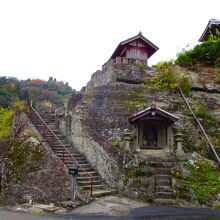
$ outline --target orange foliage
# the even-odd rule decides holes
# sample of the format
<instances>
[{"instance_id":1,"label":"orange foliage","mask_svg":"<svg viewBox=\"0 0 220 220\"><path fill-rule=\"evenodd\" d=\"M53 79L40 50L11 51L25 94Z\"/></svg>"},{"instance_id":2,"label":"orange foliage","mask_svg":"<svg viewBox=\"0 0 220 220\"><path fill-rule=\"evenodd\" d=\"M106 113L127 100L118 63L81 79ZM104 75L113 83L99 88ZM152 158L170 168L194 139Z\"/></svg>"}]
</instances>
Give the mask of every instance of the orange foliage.
<instances>
[{"instance_id":1,"label":"orange foliage","mask_svg":"<svg viewBox=\"0 0 220 220\"><path fill-rule=\"evenodd\" d=\"M43 85L47 82L46 81L39 79L32 79L34 80L30 80L31 85L32 84Z\"/></svg>"},{"instance_id":2,"label":"orange foliage","mask_svg":"<svg viewBox=\"0 0 220 220\"><path fill-rule=\"evenodd\" d=\"M52 95L52 92L51 92L47 90L42 90L41 93L43 96L47 96L48 97Z\"/></svg>"}]
</instances>

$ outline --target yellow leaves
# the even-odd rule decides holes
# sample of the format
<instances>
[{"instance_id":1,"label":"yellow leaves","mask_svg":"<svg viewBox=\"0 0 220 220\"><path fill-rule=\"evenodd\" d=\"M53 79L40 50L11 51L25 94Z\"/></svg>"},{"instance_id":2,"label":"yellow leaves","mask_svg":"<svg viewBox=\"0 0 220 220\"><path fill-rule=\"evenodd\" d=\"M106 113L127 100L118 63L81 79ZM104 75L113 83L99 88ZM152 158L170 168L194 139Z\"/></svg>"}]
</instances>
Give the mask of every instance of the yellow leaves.
<instances>
[{"instance_id":1,"label":"yellow leaves","mask_svg":"<svg viewBox=\"0 0 220 220\"><path fill-rule=\"evenodd\" d=\"M0 108L0 140L7 137L11 134L11 127L13 120L14 112L11 108L10 110L8 109L3 109L1 106Z\"/></svg>"},{"instance_id":2,"label":"yellow leaves","mask_svg":"<svg viewBox=\"0 0 220 220\"><path fill-rule=\"evenodd\" d=\"M29 109L26 103L22 101L14 101L13 104L13 109L22 111L23 112L29 112Z\"/></svg>"}]
</instances>

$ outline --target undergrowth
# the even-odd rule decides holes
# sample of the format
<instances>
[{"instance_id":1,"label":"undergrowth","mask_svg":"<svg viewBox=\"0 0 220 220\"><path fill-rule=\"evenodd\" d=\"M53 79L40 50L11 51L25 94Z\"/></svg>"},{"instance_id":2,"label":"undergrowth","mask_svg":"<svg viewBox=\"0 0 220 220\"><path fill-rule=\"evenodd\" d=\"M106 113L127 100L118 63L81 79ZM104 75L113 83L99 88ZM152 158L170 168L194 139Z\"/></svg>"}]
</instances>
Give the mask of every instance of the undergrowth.
<instances>
[{"instance_id":1,"label":"undergrowth","mask_svg":"<svg viewBox=\"0 0 220 220\"><path fill-rule=\"evenodd\" d=\"M220 38L217 39L211 40L210 40L197 45L193 48L189 50L184 50L178 54L175 63L180 66L191 67L192 67L197 63L202 63L206 65L215 66L220 66Z\"/></svg>"},{"instance_id":2,"label":"undergrowth","mask_svg":"<svg viewBox=\"0 0 220 220\"><path fill-rule=\"evenodd\" d=\"M180 87L187 95L190 92L192 83L192 79L190 75L186 72L182 72L179 67L175 65L172 60L165 62L160 62L154 66L157 69L158 73L151 81L145 83L149 89L156 89L161 91L168 90L176 90Z\"/></svg>"},{"instance_id":3,"label":"undergrowth","mask_svg":"<svg viewBox=\"0 0 220 220\"><path fill-rule=\"evenodd\" d=\"M0 106L0 140L1 140L8 137L9 135L10 137L11 131L11 126L13 121L14 111L11 109L5 109Z\"/></svg>"},{"instance_id":4,"label":"undergrowth","mask_svg":"<svg viewBox=\"0 0 220 220\"><path fill-rule=\"evenodd\" d=\"M185 168L189 171L189 175L185 176L184 176L179 172L177 171L173 173L173 177L175 178L177 182L181 184L181 189L184 188L188 189L191 188L194 192L196 197L200 204L209 205L211 205L212 202L216 200L218 195L220 192L220 188L219 179L220 181L219 169L212 164L211 162L207 161L200 160L198 161L191 161L187 162L184 164Z\"/></svg>"}]
</instances>

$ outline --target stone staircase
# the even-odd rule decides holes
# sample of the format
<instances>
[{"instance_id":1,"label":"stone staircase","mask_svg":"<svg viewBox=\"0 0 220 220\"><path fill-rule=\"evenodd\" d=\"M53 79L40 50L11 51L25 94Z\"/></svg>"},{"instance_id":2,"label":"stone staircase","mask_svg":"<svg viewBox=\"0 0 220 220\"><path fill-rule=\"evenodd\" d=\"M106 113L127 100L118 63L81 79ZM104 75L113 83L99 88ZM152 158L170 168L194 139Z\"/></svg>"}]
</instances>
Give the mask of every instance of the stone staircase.
<instances>
[{"instance_id":1,"label":"stone staircase","mask_svg":"<svg viewBox=\"0 0 220 220\"><path fill-rule=\"evenodd\" d=\"M79 168L79 173L77 177L77 183L80 188L85 191L91 192L91 186L92 188L92 196L95 197L110 195L117 192L117 190L109 188L107 186L101 177L93 168L87 161L85 156L76 150L72 145L67 142L65 137L55 125L54 114L44 111L34 112L37 110L32 109L30 116L32 122L43 138L43 141L47 142L53 151L68 168L74 164L78 164ZM43 120L43 121L39 119L39 115ZM45 126L45 122L47 125L50 129ZM91 183L91 176L92 178L92 186Z\"/></svg>"},{"instance_id":2,"label":"stone staircase","mask_svg":"<svg viewBox=\"0 0 220 220\"><path fill-rule=\"evenodd\" d=\"M155 193L156 197L154 201L155 203L164 204L176 204L176 197L174 193L173 192L171 180L171 170L173 166L173 159L171 158L153 158L149 164L149 166L153 167L155 170L155 177L154 175L155 181Z\"/></svg>"}]
</instances>

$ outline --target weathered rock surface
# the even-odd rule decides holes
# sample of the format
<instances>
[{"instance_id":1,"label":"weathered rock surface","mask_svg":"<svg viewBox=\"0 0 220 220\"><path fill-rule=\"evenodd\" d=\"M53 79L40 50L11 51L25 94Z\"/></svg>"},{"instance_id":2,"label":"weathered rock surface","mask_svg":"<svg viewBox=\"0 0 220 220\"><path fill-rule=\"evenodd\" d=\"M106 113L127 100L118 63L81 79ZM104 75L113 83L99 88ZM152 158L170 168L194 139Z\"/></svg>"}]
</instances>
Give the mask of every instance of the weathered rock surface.
<instances>
[{"instance_id":1,"label":"weathered rock surface","mask_svg":"<svg viewBox=\"0 0 220 220\"><path fill-rule=\"evenodd\" d=\"M186 114L187 108L183 99L178 90L166 90L162 91L154 90L149 90L144 82L150 80L152 76L158 74L154 68L147 68L143 69L137 65L132 66L123 64L114 64L92 75L91 80L87 85L86 90L79 95L73 95L69 97L64 108L64 115L57 117L59 126L69 139L80 152L84 153L88 160L107 182L112 186L116 186L125 194L133 198L140 198L150 200L155 199L155 190L153 189L155 185L155 179L150 176L136 176L132 175L128 178L124 169L129 164L136 164L137 169L150 169L146 163L147 159L144 162L139 158L136 163L132 158L128 161L124 160L123 143L124 134L127 129L131 130L133 129L129 121L129 117L141 110L149 107L152 101L156 102L157 106L179 117L178 122L172 127L174 135L179 132L183 133L183 147L185 152L199 151L200 153L208 155L206 145L202 136L195 124L193 119ZM219 86L215 84L212 77L210 82L206 76L206 81L201 82L198 72L189 72L195 81L194 88L198 88L189 93L188 100L195 109L199 103L204 104L207 112L219 112L220 100L220 93L217 92ZM198 89L201 85L209 90ZM131 166L131 170L136 168ZM175 154L175 145L173 148Z\"/></svg>"},{"instance_id":2,"label":"weathered rock surface","mask_svg":"<svg viewBox=\"0 0 220 220\"><path fill-rule=\"evenodd\" d=\"M26 202L30 200L41 202L53 202L57 203L69 199L71 195L71 180L63 164L58 157L47 150L50 147L39 143L38 137L34 133L30 122L28 118L25 114L22 114L20 121L20 127L19 125L17 140L21 140L13 144L6 157L4 162L5 166L2 185L3 186L1 198L6 198L1 202L6 203ZM27 142L28 137L31 141ZM18 149L19 154L16 156ZM13 166L9 165L13 162Z\"/></svg>"},{"instance_id":3,"label":"weathered rock surface","mask_svg":"<svg viewBox=\"0 0 220 220\"><path fill-rule=\"evenodd\" d=\"M125 197L113 196L106 196L108 197L99 198L95 200L95 201L88 205L83 207L80 207L72 211L72 214L83 215L98 215L117 216L124 216L129 214L131 210L136 209L134 208L144 207L148 206L148 204L129 199Z\"/></svg>"}]
</instances>

